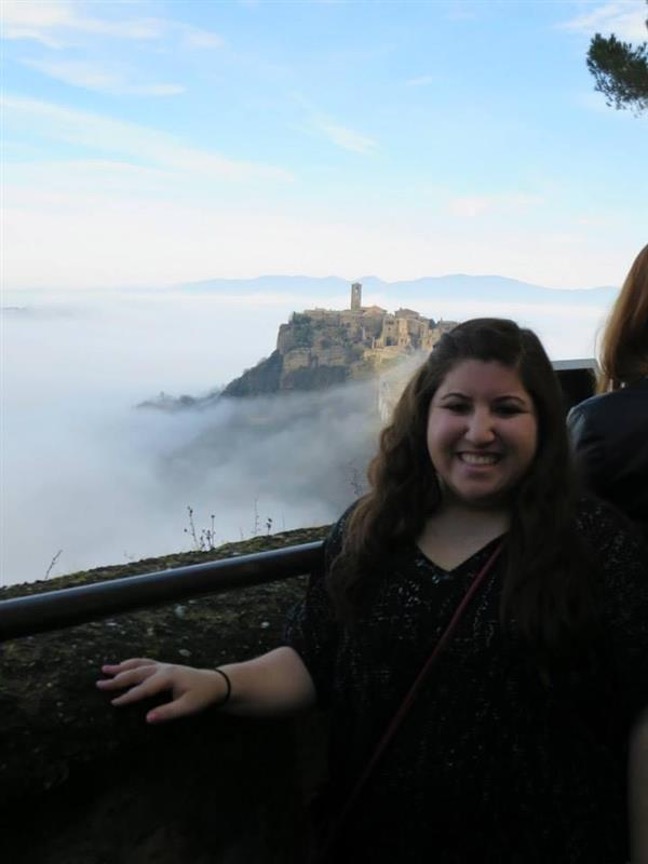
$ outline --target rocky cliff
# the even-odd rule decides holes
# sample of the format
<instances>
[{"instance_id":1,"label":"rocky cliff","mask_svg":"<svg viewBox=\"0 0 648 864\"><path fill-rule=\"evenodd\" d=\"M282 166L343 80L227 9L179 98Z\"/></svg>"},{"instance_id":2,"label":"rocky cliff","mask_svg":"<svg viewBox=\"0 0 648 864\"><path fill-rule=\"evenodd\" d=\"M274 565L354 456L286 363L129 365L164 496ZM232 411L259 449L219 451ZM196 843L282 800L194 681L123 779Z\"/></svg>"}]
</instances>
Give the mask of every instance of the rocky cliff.
<instances>
[{"instance_id":1,"label":"rocky cliff","mask_svg":"<svg viewBox=\"0 0 648 864\"><path fill-rule=\"evenodd\" d=\"M319 391L354 380L378 379L393 378L393 371L401 384L399 367L410 368L405 360L418 359L431 350L442 334L455 326L456 322L428 319L412 309L401 308L392 313L376 305L365 307L361 305L361 285L355 282L351 290L351 307L345 310L312 309L293 313L289 322L280 325L275 350L220 391L216 390L203 397L183 396L176 398L162 393L156 398L141 403L139 407L172 411L210 406L222 397L249 397L295 391ZM390 389L394 387L393 380L388 383Z\"/></svg>"},{"instance_id":2,"label":"rocky cliff","mask_svg":"<svg viewBox=\"0 0 648 864\"><path fill-rule=\"evenodd\" d=\"M229 384L221 394L226 396L241 397L295 390L320 390L351 380L371 378L410 355L430 350L442 333L454 326L454 322L438 322L425 318L413 310L401 309L392 314L377 306L359 307L356 300L356 308L339 311L315 309L293 314L289 322L280 325L275 352Z\"/></svg>"}]
</instances>

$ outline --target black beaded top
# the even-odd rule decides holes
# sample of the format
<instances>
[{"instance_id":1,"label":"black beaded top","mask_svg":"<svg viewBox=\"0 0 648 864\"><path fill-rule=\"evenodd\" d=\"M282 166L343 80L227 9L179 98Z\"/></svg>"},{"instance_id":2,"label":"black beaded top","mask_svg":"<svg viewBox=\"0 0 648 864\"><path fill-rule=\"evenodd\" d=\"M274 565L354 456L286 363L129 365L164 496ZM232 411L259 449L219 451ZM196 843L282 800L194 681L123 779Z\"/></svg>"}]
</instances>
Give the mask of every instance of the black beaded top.
<instances>
[{"instance_id":1,"label":"black beaded top","mask_svg":"<svg viewBox=\"0 0 648 864\"><path fill-rule=\"evenodd\" d=\"M583 504L577 526L603 566L602 625L595 666L561 669L549 682L541 676L524 641L499 623L499 602L506 553L499 558L473 601L353 809L330 860L338 862L433 862L439 864L624 864L627 860L626 766L628 734L634 717L648 704L648 574L638 540L608 507L596 501ZM338 629L322 573L312 575L306 598L287 622L285 641L299 653L313 678L320 703L331 711L330 773L331 799L341 807L388 724L497 539L448 572L428 560L414 543L397 551L375 576L375 590L350 635ZM327 541L327 560L337 553L346 517L341 518Z\"/></svg>"}]
</instances>

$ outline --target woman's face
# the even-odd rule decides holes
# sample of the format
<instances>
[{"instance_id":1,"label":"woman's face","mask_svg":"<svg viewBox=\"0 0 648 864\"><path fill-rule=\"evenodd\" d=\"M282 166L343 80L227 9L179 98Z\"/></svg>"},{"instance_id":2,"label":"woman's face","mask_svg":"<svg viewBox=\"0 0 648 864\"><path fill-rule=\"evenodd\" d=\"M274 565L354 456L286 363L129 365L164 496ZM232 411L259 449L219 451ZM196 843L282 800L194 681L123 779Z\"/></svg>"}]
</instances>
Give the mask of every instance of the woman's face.
<instances>
[{"instance_id":1,"label":"woman's face","mask_svg":"<svg viewBox=\"0 0 648 864\"><path fill-rule=\"evenodd\" d=\"M429 455L438 477L444 499L457 501L473 507L499 506L504 503L531 465L537 450L538 425L534 402L524 387L516 370L495 361L463 360L453 367L437 389L429 408L427 430L427 444Z\"/></svg>"}]
</instances>

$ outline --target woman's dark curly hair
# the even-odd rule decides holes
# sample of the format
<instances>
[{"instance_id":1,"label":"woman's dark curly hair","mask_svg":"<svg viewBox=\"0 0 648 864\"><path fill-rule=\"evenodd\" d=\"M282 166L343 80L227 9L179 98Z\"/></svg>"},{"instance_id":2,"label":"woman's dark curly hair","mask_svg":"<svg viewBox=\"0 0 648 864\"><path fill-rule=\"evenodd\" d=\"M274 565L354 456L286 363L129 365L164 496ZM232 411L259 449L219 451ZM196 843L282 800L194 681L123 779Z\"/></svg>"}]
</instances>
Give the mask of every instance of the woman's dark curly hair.
<instances>
[{"instance_id":1,"label":"woman's dark curly hair","mask_svg":"<svg viewBox=\"0 0 648 864\"><path fill-rule=\"evenodd\" d=\"M494 361L516 370L535 407L538 426L538 447L530 468L513 491L510 504L510 527L507 543L507 570L504 580L501 604L502 620L510 622L543 654L558 652L592 617L590 577L574 535L574 495L562 391L539 337L508 319L485 318L466 321L444 334L404 389L389 425L381 433L379 449L368 468L370 491L357 503L346 524L341 552L332 564L328 579L329 590L340 619L350 625L377 568L383 568L397 545L415 542L428 518L440 505L442 492L427 450L427 426L430 401L450 370L464 360Z\"/></svg>"}]
</instances>

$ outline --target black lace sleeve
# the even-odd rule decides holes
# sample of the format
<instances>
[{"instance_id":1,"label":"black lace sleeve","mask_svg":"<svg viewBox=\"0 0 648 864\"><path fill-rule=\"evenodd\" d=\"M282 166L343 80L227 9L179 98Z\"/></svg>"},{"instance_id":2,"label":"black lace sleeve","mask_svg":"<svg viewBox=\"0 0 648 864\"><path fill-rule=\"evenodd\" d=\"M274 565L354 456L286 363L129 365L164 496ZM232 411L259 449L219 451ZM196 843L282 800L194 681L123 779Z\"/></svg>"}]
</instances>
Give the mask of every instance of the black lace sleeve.
<instances>
[{"instance_id":1,"label":"black lace sleeve","mask_svg":"<svg viewBox=\"0 0 648 864\"><path fill-rule=\"evenodd\" d=\"M344 527L349 510L346 512L332 529L325 543L321 566L311 574L305 598L292 611L288 617L284 631L284 644L293 648L300 656L312 677L317 693L319 705L326 706L330 702L336 663L339 635L332 606L326 587L326 575L331 563L340 551Z\"/></svg>"}]
</instances>

